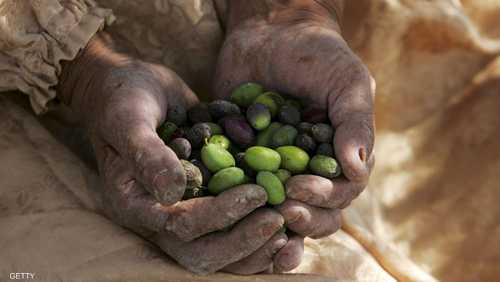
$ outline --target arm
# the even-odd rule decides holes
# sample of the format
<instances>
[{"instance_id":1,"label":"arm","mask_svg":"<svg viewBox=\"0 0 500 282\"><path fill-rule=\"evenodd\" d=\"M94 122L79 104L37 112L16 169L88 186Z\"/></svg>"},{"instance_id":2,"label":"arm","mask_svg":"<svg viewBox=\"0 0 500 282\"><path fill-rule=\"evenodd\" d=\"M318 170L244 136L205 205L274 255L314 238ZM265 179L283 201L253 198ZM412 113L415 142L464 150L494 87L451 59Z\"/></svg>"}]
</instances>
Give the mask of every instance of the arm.
<instances>
[{"instance_id":1,"label":"arm","mask_svg":"<svg viewBox=\"0 0 500 282\"><path fill-rule=\"evenodd\" d=\"M106 23L112 22L113 17L111 11L100 7L89 1L76 6L69 1L51 0L45 1L43 5L39 5L32 1L22 0L7 0L2 2L0 9L0 51L0 91L13 90L18 90L23 93L29 95L32 107L36 113L45 113L56 96L55 86L58 82L58 77L61 71L61 60L72 60L96 32L103 28Z\"/></svg>"}]
</instances>

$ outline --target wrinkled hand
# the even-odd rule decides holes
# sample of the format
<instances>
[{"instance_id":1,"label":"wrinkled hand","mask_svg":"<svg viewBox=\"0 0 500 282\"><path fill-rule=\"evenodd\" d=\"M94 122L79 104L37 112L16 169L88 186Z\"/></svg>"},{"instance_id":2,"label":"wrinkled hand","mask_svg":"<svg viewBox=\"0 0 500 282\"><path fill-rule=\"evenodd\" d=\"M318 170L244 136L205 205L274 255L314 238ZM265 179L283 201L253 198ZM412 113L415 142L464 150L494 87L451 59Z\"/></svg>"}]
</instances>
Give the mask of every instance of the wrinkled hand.
<instances>
[{"instance_id":1,"label":"wrinkled hand","mask_svg":"<svg viewBox=\"0 0 500 282\"><path fill-rule=\"evenodd\" d=\"M264 271L272 264L272 255L287 242L286 234L276 232L283 226L284 219L278 212L267 209L253 211L266 203L267 196L263 188L253 185L243 185L214 197L208 197L179 202L185 190L186 178L183 168L174 152L166 146L156 133L156 128L165 120L169 107L181 106L188 108L198 102L197 98L176 74L162 66L142 62L115 51L112 40L106 34L95 37L77 59L65 64L59 87L60 98L79 116L87 130L91 140L104 186L102 191L104 212L118 223L152 239L167 253L189 270L199 273L210 273L232 264L245 266L246 271L252 273ZM212 233L236 224L230 231ZM248 215L242 222L236 223Z\"/></svg>"},{"instance_id":2,"label":"wrinkled hand","mask_svg":"<svg viewBox=\"0 0 500 282\"><path fill-rule=\"evenodd\" d=\"M330 235L340 228L340 209L344 208L361 193L367 183L374 161L373 157L374 129L373 108L375 84L367 69L361 61L350 49L341 36L338 26L334 20L321 17L322 11L301 12L297 14L278 7L274 13L265 17L250 18L238 24L229 16L228 33L218 60L214 91L220 97L227 97L235 87L245 82L258 82L266 88L297 97L315 113L325 112L336 131L333 142L337 158L343 169L343 177L332 181L318 176L308 175L295 176L287 182L287 201L278 207L286 222L288 228L298 234L276 255L281 269L288 270L299 264L302 250L301 241L303 236L318 238Z\"/></svg>"}]
</instances>

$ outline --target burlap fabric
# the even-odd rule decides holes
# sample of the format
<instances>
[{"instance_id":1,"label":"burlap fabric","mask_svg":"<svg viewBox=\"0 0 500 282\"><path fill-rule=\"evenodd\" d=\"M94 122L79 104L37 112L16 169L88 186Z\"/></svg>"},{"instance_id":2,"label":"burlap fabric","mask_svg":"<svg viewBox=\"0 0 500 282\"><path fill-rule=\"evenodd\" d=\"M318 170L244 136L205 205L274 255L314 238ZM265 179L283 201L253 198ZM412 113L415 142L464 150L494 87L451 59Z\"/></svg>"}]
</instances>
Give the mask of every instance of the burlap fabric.
<instances>
[{"instance_id":1,"label":"burlap fabric","mask_svg":"<svg viewBox=\"0 0 500 282\"><path fill-rule=\"evenodd\" d=\"M95 170L78 156L86 155L79 143L77 125L60 117L61 109L40 117L34 115L26 100L18 94L2 94L0 100L0 281L7 280L10 272L34 272L38 281L392 281L495 281L500 279L500 229L499 225L500 169L500 60L496 60L500 47L500 1L468 1L446 0L423 1L403 0L359 0L349 2L343 28L350 45L364 59L378 82L376 108L378 129L376 146L377 164L368 189L345 212L343 229L331 237L316 241L308 240L303 264L295 271L301 275L240 277L224 274L198 277L183 271L151 244L100 216L99 183ZM207 92L218 47L222 38L222 31L211 1L115 1L101 1L101 6L112 9L117 19L109 30L131 41L145 59L163 63L174 69L199 93ZM2 11L8 1L2 1L0 7Z\"/></svg>"}]
</instances>

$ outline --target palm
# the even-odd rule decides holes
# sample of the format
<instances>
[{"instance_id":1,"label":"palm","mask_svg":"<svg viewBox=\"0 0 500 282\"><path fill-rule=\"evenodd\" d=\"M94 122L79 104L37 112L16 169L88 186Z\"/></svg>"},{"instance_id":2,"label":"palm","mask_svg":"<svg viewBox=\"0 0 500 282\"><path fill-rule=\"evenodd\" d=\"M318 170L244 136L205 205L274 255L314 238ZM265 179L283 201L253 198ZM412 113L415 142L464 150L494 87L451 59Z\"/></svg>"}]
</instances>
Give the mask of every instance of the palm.
<instances>
[{"instance_id":1,"label":"palm","mask_svg":"<svg viewBox=\"0 0 500 282\"><path fill-rule=\"evenodd\" d=\"M216 77L216 93L221 96L226 96L237 85L247 81L257 81L263 84L266 88L293 95L304 100L313 101L326 109L328 100L337 97L341 92L354 78L358 77L370 81L369 73L358 58L354 55L340 35L334 30L318 26L308 25L296 26L270 26L236 31L227 38L221 51Z\"/></svg>"},{"instance_id":2,"label":"palm","mask_svg":"<svg viewBox=\"0 0 500 282\"><path fill-rule=\"evenodd\" d=\"M372 152L374 139L373 104L375 85L367 69L358 57L353 53L337 31L326 24L313 23L285 24L269 24L264 22L251 27L246 26L232 31L226 39L219 57L216 75L215 90L219 98L228 96L231 90L240 84L250 81L261 83L266 88L294 96L302 100L305 104L324 109L337 132L333 141L336 155L343 169L344 176L333 181L312 175L295 176L287 184L287 195L289 199L278 208L286 220L299 219L292 223L288 222L290 229L303 236L322 237L333 233L339 226L339 209L346 207L365 187L373 164Z\"/></svg>"}]
</instances>

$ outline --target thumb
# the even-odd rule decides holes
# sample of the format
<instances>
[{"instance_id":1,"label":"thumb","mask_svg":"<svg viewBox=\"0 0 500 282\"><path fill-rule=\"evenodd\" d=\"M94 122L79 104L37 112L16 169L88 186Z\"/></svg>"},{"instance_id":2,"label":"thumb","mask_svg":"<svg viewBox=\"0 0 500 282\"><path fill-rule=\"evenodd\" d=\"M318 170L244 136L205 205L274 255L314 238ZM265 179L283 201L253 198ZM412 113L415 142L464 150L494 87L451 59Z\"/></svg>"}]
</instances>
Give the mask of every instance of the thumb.
<instances>
[{"instance_id":1,"label":"thumb","mask_svg":"<svg viewBox=\"0 0 500 282\"><path fill-rule=\"evenodd\" d=\"M164 143L156 133L156 128L162 119L166 110L153 96L146 92L137 90L124 96L119 100L114 102L107 112L103 126L100 127L102 136L119 154L126 161L133 170L134 177L161 204L170 205L180 200L185 192L186 178L182 165L174 152L168 147Z\"/></svg>"},{"instance_id":2,"label":"thumb","mask_svg":"<svg viewBox=\"0 0 500 282\"><path fill-rule=\"evenodd\" d=\"M128 134L130 142L126 148L127 158L132 165L136 179L143 185L145 189L153 195L157 201L164 205L170 205L180 201L184 193L186 182L186 176L182 165L174 152L163 143L153 128L142 125L138 125L123 133Z\"/></svg>"},{"instance_id":3,"label":"thumb","mask_svg":"<svg viewBox=\"0 0 500 282\"><path fill-rule=\"evenodd\" d=\"M334 140L335 153L342 167L344 175L351 181L361 183L367 183L373 163L373 153L375 130L373 106L374 108L374 103L375 83L365 68L361 66L360 71L354 73L348 85L335 97L329 98L329 117L336 130Z\"/></svg>"}]
</instances>

